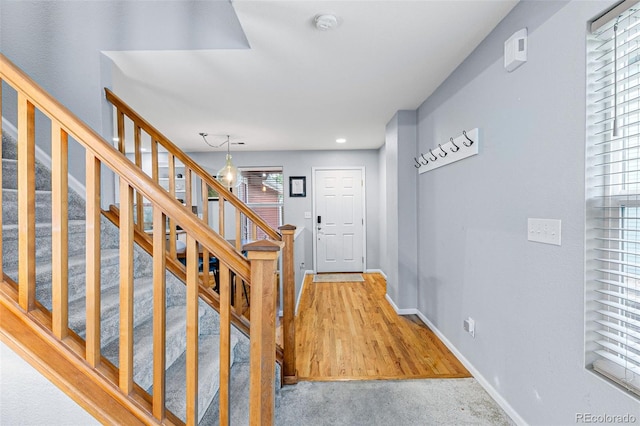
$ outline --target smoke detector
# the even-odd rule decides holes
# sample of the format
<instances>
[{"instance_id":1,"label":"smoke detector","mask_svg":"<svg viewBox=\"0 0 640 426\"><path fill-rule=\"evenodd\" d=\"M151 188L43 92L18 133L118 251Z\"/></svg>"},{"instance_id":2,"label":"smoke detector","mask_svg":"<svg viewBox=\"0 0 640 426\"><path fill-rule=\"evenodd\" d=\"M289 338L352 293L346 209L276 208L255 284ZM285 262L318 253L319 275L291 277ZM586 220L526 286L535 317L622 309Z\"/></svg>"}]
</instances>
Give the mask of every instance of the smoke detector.
<instances>
[{"instance_id":1,"label":"smoke detector","mask_svg":"<svg viewBox=\"0 0 640 426\"><path fill-rule=\"evenodd\" d=\"M338 20L336 16L329 14L320 14L315 17L314 21L316 28L321 31L325 31L335 27L338 23Z\"/></svg>"}]
</instances>

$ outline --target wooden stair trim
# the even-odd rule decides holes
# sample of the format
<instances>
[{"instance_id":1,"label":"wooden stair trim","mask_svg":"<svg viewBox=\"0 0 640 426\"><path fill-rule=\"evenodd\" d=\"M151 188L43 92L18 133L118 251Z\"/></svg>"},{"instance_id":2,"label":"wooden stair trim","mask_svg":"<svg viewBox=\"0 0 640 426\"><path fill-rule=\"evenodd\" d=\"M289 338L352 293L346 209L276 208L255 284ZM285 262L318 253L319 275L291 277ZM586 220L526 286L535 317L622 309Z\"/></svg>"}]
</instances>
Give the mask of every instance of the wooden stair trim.
<instances>
[{"instance_id":1,"label":"wooden stair trim","mask_svg":"<svg viewBox=\"0 0 640 426\"><path fill-rule=\"evenodd\" d=\"M100 241L99 221L100 169L104 166L120 179L121 193L137 194L139 219L141 216L141 199L148 199L156 211L169 219L173 241L177 225L187 232L188 256L186 271L189 278L187 312L193 316L191 323L187 322L187 358L195 358L187 372L187 418L190 425L197 422L197 407L193 401L197 396L197 303L202 294L198 277L196 241L207 251L215 254L221 267L231 269L237 277L249 283L255 278L258 289L266 288L264 299L268 302L275 289L275 274L260 272L266 270L266 260L256 258L251 264L239 251L239 237L235 248L222 236L208 229L207 224L174 198L175 187L168 193L154 180L141 170L139 162L135 164L39 86L0 53L0 79L18 92L19 144L20 172L18 178L20 193L18 211L23 220L18 223L20 229L25 222L29 229L20 236L19 255L19 287L6 276L0 276L0 313L12 320L0 324L1 336L44 373L51 369L49 379L81 400L81 406L100 417L104 423L145 424L181 424L171 418L167 420L160 413L157 418L150 417L153 410L149 395L132 382L131 354L125 360L121 355L132 348L131 340L127 340L127 348L120 347L120 371L101 356L100 339L99 279ZM53 308L56 312L56 336L53 332L51 313L36 301L35 294L35 234L33 168L35 109L52 120L54 137L75 139L85 151L87 183L88 203L85 209L87 224L87 342L70 332L67 325L57 317L67 310L54 300L63 290L54 294ZM133 218L129 210L127 225L131 232L120 232L121 265L133 262ZM261 312L263 320L254 324L254 334L261 328L275 335L274 324L275 313L273 303L264 303L270 313ZM268 343L252 360L258 357L273 367L275 360L275 339L269 336ZM261 380L262 394L273 393L272 373ZM132 314L120 318L120 333L131 338L132 326L122 326L126 321L131 322ZM255 397L250 399L250 407L257 407L273 419L272 407L262 408ZM129 278L121 278L121 287L131 287L133 279L129 270ZM165 260L164 249L155 243L155 256ZM120 291L128 296L120 301L122 306L130 302L132 294ZM231 193L226 200L242 203ZM214 188L220 184L205 174ZM134 204L130 195L125 201L129 208ZM280 239L279 233L267 232L276 240ZM252 379L261 372L252 367ZM248 208L239 203L237 212ZM175 258L175 246L172 240L171 251ZM220 206L224 207L225 198L221 195ZM164 367L156 374L164 374ZM254 341L252 337L251 344L253 354Z\"/></svg>"},{"instance_id":2,"label":"wooden stair trim","mask_svg":"<svg viewBox=\"0 0 640 426\"><path fill-rule=\"evenodd\" d=\"M199 295L202 300L219 313L220 311L220 296L200 281L199 284ZM171 257L169 252L167 252L166 259L166 266L168 270L184 283L186 283L186 273L184 265L175 258ZM153 246L151 237L137 228L134 228L134 241L144 250L150 255L152 255ZM231 311L231 321L245 336L250 337L250 323L246 317L239 315L233 308ZM119 226L119 209L112 205L108 210L102 210L103 216L112 222L115 226ZM276 343L276 360L282 367L284 358L284 351L282 347Z\"/></svg>"},{"instance_id":3,"label":"wooden stair trim","mask_svg":"<svg viewBox=\"0 0 640 426\"><path fill-rule=\"evenodd\" d=\"M136 112L125 102L116 95L110 89L105 88L105 96L108 101L142 128L155 140L159 142L166 150L204 181L208 185L216 190L218 194L240 211L252 222L257 225L271 239L280 241L282 238L280 233L275 230L250 208L249 208L223 185L215 179L197 163L192 158L187 155L158 130Z\"/></svg>"},{"instance_id":4,"label":"wooden stair trim","mask_svg":"<svg viewBox=\"0 0 640 426\"><path fill-rule=\"evenodd\" d=\"M137 191L166 213L174 222L195 238L209 251L217 253L220 261L226 264L239 276L247 282L250 282L250 263L228 242L218 234L204 231L208 226L155 182L134 163L111 145L101 136L58 101L52 97L34 81L0 53L0 77L14 88L20 88L26 99L42 113L54 121L60 123L60 128L75 140L79 142L83 148Z\"/></svg>"},{"instance_id":5,"label":"wooden stair trim","mask_svg":"<svg viewBox=\"0 0 640 426\"><path fill-rule=\"evenodd\" d=\"M151 396L136 384L129 397L120 392L117 385L117 370L104 356L99 366L95 370L82 358L84 351L84 341L72 331L63 341L58 340L51 330L51 313L38 303L28 314L19 306L17 287L5 274L4 280L0 282L0 315L2 322L0 329L0 339L39 372L103 424L159 424L151 414ZM173 414L167 411L166 425L183 425L182 421Z\"/></svg>"}]
</instances>

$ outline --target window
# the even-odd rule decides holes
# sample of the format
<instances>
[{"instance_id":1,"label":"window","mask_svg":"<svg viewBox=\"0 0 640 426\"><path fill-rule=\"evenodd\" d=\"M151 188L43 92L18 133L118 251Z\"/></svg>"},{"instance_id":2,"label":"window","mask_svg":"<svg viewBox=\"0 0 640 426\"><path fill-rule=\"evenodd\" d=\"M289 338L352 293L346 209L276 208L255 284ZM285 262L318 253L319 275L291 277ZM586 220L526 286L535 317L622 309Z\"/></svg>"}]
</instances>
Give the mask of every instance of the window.
<instances>
[{"instance_id":1,"label":"window","mask_svg":"<svg viewBox=\"0 0 640 426\"><path fill-rule=\"evenodd\" d=\"M589 368L613 381L632 394L640 395L640 11L629 9L600 19L592 23L592 32L588 37L588 86L587 101L588 129L586 163L586 335L586 363Z\"/></svg>"},{"instance_id":2,"label":"window","mask_svg":"<svg viewBox=\"0 0 640 426\"><path fill-rule=\"evenodd\" d=\"M276 229L283 224L283 177L282 168L240 168L241 176L237 196L260 216L272 227ZM267 236L259 229L254 231L253 227L246 217L242 217L242 237L244 240L263 239Z\"/></svg>"}]
</instances>

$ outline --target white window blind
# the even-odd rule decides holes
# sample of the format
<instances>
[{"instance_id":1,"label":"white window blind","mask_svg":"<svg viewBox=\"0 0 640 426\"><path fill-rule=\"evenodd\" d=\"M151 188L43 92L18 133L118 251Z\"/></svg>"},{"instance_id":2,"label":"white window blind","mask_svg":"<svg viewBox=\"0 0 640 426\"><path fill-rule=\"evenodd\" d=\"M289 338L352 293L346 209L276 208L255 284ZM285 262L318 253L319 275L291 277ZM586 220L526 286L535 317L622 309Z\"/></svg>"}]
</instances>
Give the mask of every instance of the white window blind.
<instances>
[{"instance_id":1,"label":"white window blind","mask_svg":"<svg viewBox=\"0 0 640 426\"><path fill-rule=\"evenodd\" d=\"M586 263L586 361L588 366L633 394L640 395L640 10L628 9L612 16L605 22L599 21L596 30L588 36L588 86L587 103L588 125L586 176L587 194Z\"/></svg>"},{"instance_id":2,"label":"white window blind","mask_svg":"<svg viewBox=\"0 0 640 426\"><path fill-rule=\"evenodd\" d=\"M241 179L238 189L238 197L243 201L268 223L272 228L276 229L283 224L284 197L283 194L283 179L282 168L241 168ZM262 239L266 237L263 231L257 230L257 235L252 235L251 225L245 216L242 217L242 238L247 240L252 239Z\"/></svg>"}]
</instances>

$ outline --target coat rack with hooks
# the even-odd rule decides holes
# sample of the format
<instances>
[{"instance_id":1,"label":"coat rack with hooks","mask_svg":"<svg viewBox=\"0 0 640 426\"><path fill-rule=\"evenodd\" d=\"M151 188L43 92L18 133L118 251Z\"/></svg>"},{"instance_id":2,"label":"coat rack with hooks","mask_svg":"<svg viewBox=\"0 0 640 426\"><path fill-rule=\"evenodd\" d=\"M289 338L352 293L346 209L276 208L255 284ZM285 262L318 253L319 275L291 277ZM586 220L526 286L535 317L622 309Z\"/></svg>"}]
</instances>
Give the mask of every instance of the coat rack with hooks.
<instances>
[{"instance_id":1,"label":"coat rack with hooks","mask_svg":"<svg viewBox=\"0 0 640 426\"><path fill-rule=\"evenodd\" d=\"M475 128L469 131L463 130L461 135L457 136L456 138L450 137L448 142L440 144L424 153L421 153L418 157L414 157L414 168L419 169L419 173L423 173L463 159L478 154L479 140L479 129Z\"/></svg>"}]
</instances>

